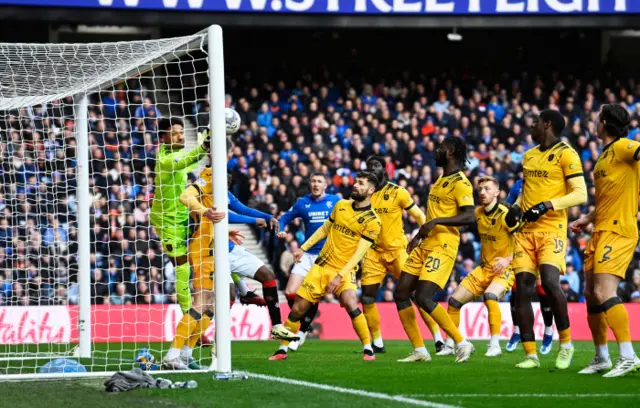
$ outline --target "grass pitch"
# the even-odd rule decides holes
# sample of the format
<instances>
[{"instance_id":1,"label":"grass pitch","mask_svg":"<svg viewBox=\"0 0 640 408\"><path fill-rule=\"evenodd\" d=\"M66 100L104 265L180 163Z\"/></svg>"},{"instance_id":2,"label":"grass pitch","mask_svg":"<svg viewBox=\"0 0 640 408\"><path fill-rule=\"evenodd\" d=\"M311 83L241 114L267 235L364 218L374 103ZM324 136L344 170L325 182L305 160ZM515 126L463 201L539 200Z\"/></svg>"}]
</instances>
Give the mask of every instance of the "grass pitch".
<instances>
[{"instance_id":1,"label":"grass pitch","mask_svg":"<svg viewBox=\"0 0 640 408\"><path fill-rule=\"evenodd\" d=\"M558 346L556 342L550 355L541 356L541 368L534 370L518 370L512 366L523 358L522 348L495 358L484 357L487 342L475 342L476 352L468 363L455 364L452 357L434 357L431 363L400 364L395 361L411 352L409 341L387 342L387 354L379 354L374 362L362 362L358 342L316 341L310 340L298 351L290 354L287 361L270 361L266 360L277 347L277 342L234 342L233 346L233 369L261 375L242 381L214 381L211 374L180 373L164 376L173 380L195 379L198 383L197 389L141 390L119 394L104 393L103 379L1 383L3 406L13 407L71 408L126 407L144 406L153 407L289 407L293 405L308 407L397 407L424 406L436 408L471 407L563 407L576 404L582 408L636 405L640 399L640 374L635 373L623 378L611 379L576 374L593 358L592 343L577 342L572 367L565 371L555 370L554 363ZM107 345L97 344L107 358L136 358L132 350L141 348L140 344L111 344ZM129 369L133 364L113 365L114 360L96 360L102 370ZM155 357L161 358L160 349L167 345L151 344ZM617 345L610 343L613 358L617 358ZM433 356L433 346L431 342L428 346ZM286 379L298 382L285 384ZM25 360L24 365L35 364Z\"/></svg>"}]
</instances>

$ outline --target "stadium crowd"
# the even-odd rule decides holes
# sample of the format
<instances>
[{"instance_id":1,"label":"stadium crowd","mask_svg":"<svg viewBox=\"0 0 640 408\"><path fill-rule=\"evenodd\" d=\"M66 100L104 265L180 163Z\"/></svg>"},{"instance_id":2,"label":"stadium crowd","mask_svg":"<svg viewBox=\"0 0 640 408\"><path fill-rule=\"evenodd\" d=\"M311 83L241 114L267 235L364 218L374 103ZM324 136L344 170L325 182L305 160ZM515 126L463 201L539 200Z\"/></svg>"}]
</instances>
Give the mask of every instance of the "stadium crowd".
<instances>
[{"instance_id":1,"label":"stadium crowd","mask_svg":"<svg viewBox=\"0 0 640 408\"><path fill-rule=\"evenodd\" d=\"M298 198L308 193L308 175L319 170L330 178L329 192L348 196L356 173L371 153L386 157L389 179L407 188L423 211L431 184L440 175L434 159L438 143L449 134L459 136L468 143L467 177L494 176L501 184L503 201L513 183L521 177L523 154L534 145L527 131L533 116L546 107L560 110L568 120L564 136L582 158L590 196L586 207L570 209L571 220L594 204L593 168L601 150L594 133L594 119L601 103L623 102L634 117L628 138L640 140L640 85L629 79L605 85L597 81L586 83L574 78L543 78L530 75L487 84L478 79L468 91L458 86L455 79L429 79L422 83L403 81L352 84L347 81L314 81L307 77L291 83L280 82L253 87L228 86L227 105L239 111L244 126L234 137L227 167L233 178L232 192L243 202L276 216L287 210ZM0 305L59 304L77 303L76 153L72 100L68 98L35 108L0 115L0 212ZM149 207L153 198L154 162L158 141L156 126L161 112L148 85L136 80L94 97L90 109L90 179L92 210L91 251L92 299L96 304L175 303L174 272L149 223ZM300 222L294 222L285 241L264 230L257 231L283 286L294 261L292 254L304 239ZM569 301L581 301L583 289L583 253L589 236L570 236L563 287ZM472 228L464 230L454 273L437 300L445 300L474 267L479 255L478 232ZM636 253L618 293L624 301L640 302L640 249ZM209 109L202 86L197 86L197 97L186 98L185 112L198 127L207 126ZM388 276L378 295L378 301L392 301L395 280ZM405 231L410 237L418 227L405 217Z\"/></svg>"}]
</instances>

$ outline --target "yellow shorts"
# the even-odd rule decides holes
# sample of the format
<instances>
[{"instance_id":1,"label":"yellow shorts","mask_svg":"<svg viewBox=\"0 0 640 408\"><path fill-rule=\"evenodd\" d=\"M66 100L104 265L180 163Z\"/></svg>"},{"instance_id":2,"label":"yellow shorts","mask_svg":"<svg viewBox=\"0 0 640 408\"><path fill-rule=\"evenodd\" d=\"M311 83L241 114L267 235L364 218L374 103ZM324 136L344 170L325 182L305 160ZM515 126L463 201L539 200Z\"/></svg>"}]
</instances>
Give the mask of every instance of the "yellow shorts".
<instances>
[{"instance_id":1,"label":"yellow shorts","mask_svg":"<svg viewBox=\"0 0 640 408\"><path fill-rule=\"evenodd\" d=\"M632 259L638 242L637 238L626 237L610 231L595 231L592 236L585 251L585 271L591 271L596 274L601 273L611 274L619 277L623 279L626 277L626 272L630 262Z\"/></svg>"},{"instance_id":2,"label":"yellow shorts","mask_svg":"<svg viewBox=\"0 0 640 408\"><path fill-rule=\"evenodd\" d=\"M214 268L213 245L213 234L209 225L202 223L194 235L189 241L189 259L193 272L193 284L194 288L209 290L214 290Z\"/></svg>"},{"instance_id":3,"label":"yellow shorts","mask_svg":"<svg viewBox=\"0 0 640 408\"><path fill-rule=\"evenodd\" d=\"M191 259L191 264L193 272L193 278L192 280L194 288L202 289L207 290L214 290L214 257L208 257L206 258Z\"/></svg>"},{"instance_id":4,"label":"yellow shorts","mask_svg":"<svg viewBox=\"0 0 640 408\"><path fill-rule=\"evenodd\" d=\"M413 250L407 260L404 266L403 271L415 276L419 276L419 280L430 281L436 283L442 290L450 278L455 262L455 255L452 256L451 251L448 251L441 247L430 248L426 249L420 247Z\"/></svg>"},{"instance_id":5,"label":"yellow shorts","mask_svg":"<svg viewBox=\"0 0 640 408\"><path fill-rule=\"evenodd\" d=\"M511 266L515 273L525 272L534 273L537 277L539 273L539 267L544 264L556 266L563 275L565 271L566 242L567 238L565 234L554 232L521 232L515 235L515 241L514 258Z\"/></svg>"},{"instance_id":6,"label":"yellow shorts","mask_svg":"<svg viewBox=\"0 0 640 408\"><path fill-rule=\"evenodd\" d=\"M318 265L314 264L304 279L296 294L312 303L318 303L326 294L325 289L329 282L337 276L339 271L325 268ZM342 277L342 282L338 287L335 294L339 297L344 290L357 290L356 272L355 270Z\"/></svg>"},{"instance_id":7,"label":"yellow shorts","mask_svg":"<svg viewBox=\"0 0 640 408\"><path fill-rule=\"evenodd\" d=\"M509 267L504 273L497 275L493 273L490 266L484 267L478 266L469 274L463 279L460 285L470 291L473 295L476 298L484 294L488 287L493 283L498 283L504 287L504 291L500 297L510 290L515 281L515 274Z\"/></svg>"},{"instance_id":8,"label":"yellow shorts","mask_svg":"<svg viewBox=\"0 0 640 408\"><path fill-rule=\"evenodd\" d=\"M377 252L372 249L368 250L363 260L362 269L361 286L371 285L378 285L382 283L388 271L397 279L400 275L408 257L407 250L403 248L392 252Z\"/></svg>"}]
</instances>

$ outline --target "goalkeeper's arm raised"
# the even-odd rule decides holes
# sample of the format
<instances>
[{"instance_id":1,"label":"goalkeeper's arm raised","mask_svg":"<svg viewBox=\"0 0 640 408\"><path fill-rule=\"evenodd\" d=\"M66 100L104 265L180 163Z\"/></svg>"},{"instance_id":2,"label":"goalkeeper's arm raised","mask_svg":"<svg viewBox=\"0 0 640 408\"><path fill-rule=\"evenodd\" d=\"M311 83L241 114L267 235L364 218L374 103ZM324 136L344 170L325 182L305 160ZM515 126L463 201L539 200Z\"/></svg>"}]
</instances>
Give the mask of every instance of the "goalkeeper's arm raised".
<instances>
[{"instance_id":1,"label":"goalkeeper's arm raised","mask_svg":"<svg viewBox=\"0 0 640 408\"><path fill-rule=\"evenodd\" d=\"M171 172L184 170L197 163L207 155L208 149L203 145L201 145L184 154L176 153L164 155L158 158L157 165L159 166L159 170L165 172Z\"/></svg>"}]
</instances>

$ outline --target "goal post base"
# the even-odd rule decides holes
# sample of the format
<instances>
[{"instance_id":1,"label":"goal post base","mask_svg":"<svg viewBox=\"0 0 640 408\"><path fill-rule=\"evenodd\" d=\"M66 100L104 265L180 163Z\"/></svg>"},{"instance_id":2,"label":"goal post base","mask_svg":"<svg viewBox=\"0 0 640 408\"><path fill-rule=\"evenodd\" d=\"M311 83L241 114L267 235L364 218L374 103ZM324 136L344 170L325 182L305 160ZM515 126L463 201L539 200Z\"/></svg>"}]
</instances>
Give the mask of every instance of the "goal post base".
<instances>
[{"instance_id":1,"label":"goal post base","mask_svg":"<svg viewBox=\"0 0 640 408\"><path fill-rule=\"evenodd\" d=\"M247 380L249 377L247 373L245 372L216 372L213 376L214 381L215 380L221 381L238 380Z\"/></svg>"}]
</instances>

